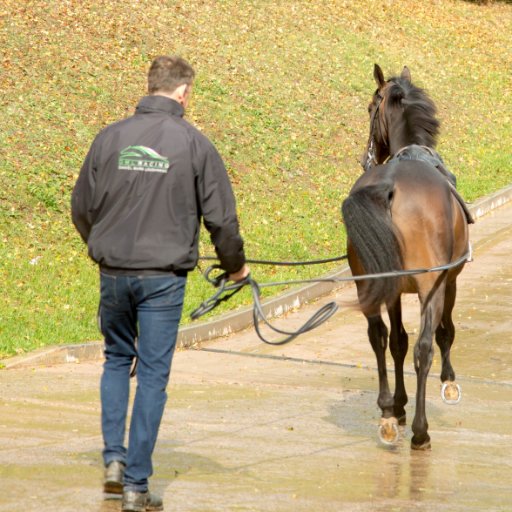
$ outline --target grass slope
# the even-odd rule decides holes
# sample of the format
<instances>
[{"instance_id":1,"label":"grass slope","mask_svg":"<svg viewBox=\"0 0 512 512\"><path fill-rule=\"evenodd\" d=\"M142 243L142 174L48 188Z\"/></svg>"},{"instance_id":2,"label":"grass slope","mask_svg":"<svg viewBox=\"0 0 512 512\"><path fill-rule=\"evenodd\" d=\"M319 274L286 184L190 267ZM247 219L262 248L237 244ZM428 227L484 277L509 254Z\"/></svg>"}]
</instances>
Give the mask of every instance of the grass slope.
<instances>
[{"instance_id":1,"label":"grass slope","mask_svg":"<svg viewBox=\"0 0 512 512\"><path fill-rule=\"evenodd\" d=\"M69 197L83 158L95 134L106 124L130 114L144 90L149 61L159 54L180 53L196 67L198 77L188 117L214 141L226 162L236 192L247 253L252 258L309 259L344 253L345 234L338 209L361 170L357 162L366 142L368 127L366 106L375 87L372 76L373 62L378 62L389 75L399 73L404 65L410 66L414 82L428 90L439 108L442 130L439 150L450 169L458 175L460 192L470 201L512 182L511 142L511 93L512 4L505 2L378 0L279 1L193 0L178 2L148 1L76 0L3 0L0 10L0 151L0 289L0 358L46 345L96 339L97 273L69 220ZM259 280L305 277L329 271L329 267L296 270L253 268L253 272ZM211 291L194 272L188 286L184 319ZM230 307L249 301L249 293L243 294ZM205 235L202 253L213 253Z\"/></svg>"}]
</instances>

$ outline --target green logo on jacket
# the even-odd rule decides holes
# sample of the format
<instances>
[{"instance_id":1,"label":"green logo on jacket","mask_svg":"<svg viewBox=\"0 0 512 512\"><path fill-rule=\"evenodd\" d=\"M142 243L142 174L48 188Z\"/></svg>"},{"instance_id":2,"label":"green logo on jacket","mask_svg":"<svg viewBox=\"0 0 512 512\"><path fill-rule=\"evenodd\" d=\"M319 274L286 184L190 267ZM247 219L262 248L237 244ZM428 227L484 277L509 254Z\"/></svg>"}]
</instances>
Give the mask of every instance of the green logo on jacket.
<instances>
[{"instance_id":1,"label":"green logo on jacket","mask_svg":"<svg viewBox=\"0 0 512 512\"><path fill-rule=\"evenodd\" d=\"M169 166L169 160L162 156L152 149L144 146L129 146L121 151L119 157L119 164L118 168L121 170L138 171L152 172L167 173Z\"/></svg>"}]
</instances>

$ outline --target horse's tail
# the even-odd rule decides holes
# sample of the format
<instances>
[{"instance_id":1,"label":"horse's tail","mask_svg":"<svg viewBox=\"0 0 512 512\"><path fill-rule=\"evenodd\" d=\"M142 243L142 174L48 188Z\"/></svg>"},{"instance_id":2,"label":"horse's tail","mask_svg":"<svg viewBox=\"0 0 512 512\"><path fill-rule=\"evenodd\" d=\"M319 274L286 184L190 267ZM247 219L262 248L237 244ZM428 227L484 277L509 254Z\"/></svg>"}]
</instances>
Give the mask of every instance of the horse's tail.
<instances>
[{"instance_id":1,"label":"horse's tail","mask_svg":"<svg viewBox=\"0 0 512 512\"><path fill-rule=\"evenodd\" d=\"M388 182L375 185L366 186L351 193L342 205L342 213L349 241L353 248L366 274L403 270L403 263L399 238L400 236L393 224L390 212L391 202L393 195L393 183ZM362 287L359 299L363 310L370 306L393 302L399 294L400 278L394 277L372 279L370 286Z\"/></svg>"}]
</instances>

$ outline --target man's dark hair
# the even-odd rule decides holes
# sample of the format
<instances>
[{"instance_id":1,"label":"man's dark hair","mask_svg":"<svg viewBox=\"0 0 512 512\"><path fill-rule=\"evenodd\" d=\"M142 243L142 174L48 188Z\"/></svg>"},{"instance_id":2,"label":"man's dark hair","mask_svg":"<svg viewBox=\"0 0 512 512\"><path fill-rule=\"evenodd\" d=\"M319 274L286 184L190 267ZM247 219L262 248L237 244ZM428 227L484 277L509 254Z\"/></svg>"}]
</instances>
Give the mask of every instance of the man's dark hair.
<instances>
[{"instance_id":1,"label":"man's dark hair","mask_svg":"<svg viewBox=\"0 0 512 512\"><path fill-rule=\"evenodd\" d=\"M191 85L195 76L195 72L191 66L182 58L178 56L159 56L153 60L148 73L148 90L149 94L153 94L158 91L170 93L174 92L176 88L184 84Z\"/></svg>"}]
</instances>

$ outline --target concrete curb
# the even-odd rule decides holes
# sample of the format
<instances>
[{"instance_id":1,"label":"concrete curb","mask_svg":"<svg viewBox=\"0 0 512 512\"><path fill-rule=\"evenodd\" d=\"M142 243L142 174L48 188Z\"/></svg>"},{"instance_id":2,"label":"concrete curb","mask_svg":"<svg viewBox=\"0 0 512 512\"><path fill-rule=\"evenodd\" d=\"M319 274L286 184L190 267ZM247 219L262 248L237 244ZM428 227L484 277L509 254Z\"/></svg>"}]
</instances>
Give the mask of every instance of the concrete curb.
<instances>
[{"instance_id":1,"label":"concrete curb","mask_svg":"<svg viewBox=\"0 0 512 512\"><path fill-rule=\"evenodd\" d=\"M11 369L23 367L31 367L99 360L103 360L103 341L78 344L58 346L35 351L27 355L16 356L0 362L0 368ZM248 307L223 315L210 321L184 327L180 329L178 337L178 348L189 348L203 341L209 341L244 329L252 325L252 307ZM335 289L339 289L352 283L338 283L320 282L301 287L269 300L263 306L265 313L270 317L277 317L306 303L328 294ZM468 206L471 213L476 220L482 216L512 200L512 184L499 191L483 198ZM345 266L334 272L323 277L345 277L351 275L349 267Z\"/></svg>"},{"instance_id":2,"label":"concrete curb","mask_svg":"<svg viewBox=\"0 0 512 512\"><path fill-rule=\"evenodd\" d=\"M483 197L472 204L468 204L469 209L475 220L482 216L512 200L512 185L510 185L488 196Z\"/></svg>"}]
</instances>

